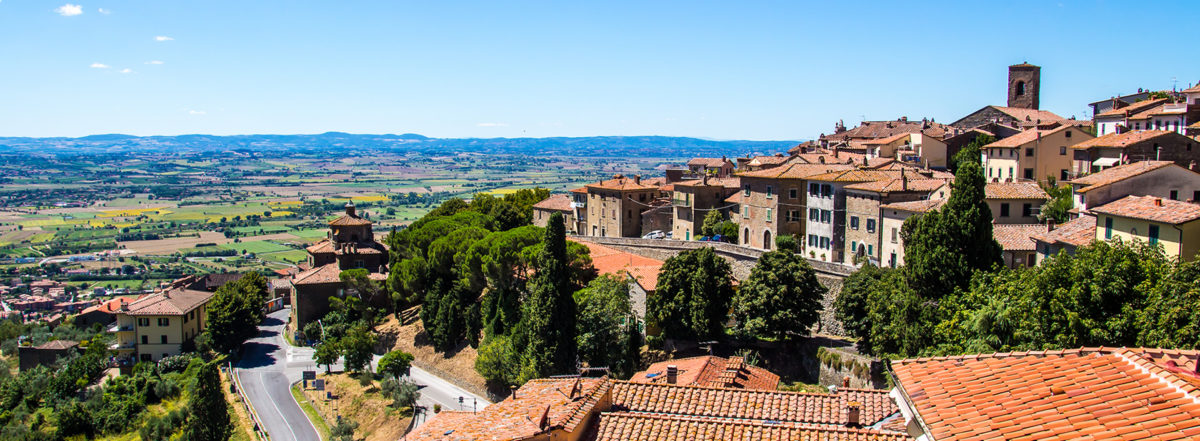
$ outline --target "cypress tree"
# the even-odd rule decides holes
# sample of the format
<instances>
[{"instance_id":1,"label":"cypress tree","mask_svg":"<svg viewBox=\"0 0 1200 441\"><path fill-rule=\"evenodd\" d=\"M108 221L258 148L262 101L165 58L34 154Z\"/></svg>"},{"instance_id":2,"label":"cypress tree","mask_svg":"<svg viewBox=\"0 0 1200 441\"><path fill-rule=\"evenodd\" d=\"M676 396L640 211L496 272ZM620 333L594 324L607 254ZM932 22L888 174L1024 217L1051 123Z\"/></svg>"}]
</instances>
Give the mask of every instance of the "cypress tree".
<instances>
[{"instance_id":1,"label":"cypress tree","mask_svg":"<svg viewBox=\"0 0 1200 441\"><path fill-rule=\"evenodd\" d=\"M232 424L226 402L221 389L217 365L213 363L205 363L198 372L196 382L188 404L189 415L184 430L183 439L195 441L226 441L232 434Z\"/></svg>"},{"instance_id":2,"label":"cypress tree","mask_svg":"<svg viewBox=\"0 0 1200 441\"><path fill-rule=\"evenodd\" d=\"M519 339L524 345L521 374L522 380L557 374L576 373L576 307L569 278L564 225L561 214L555 213L549 219L541 251L536 260L535 269L528 300L525 304L521 326L523 338Z\"/></svg>"}]
</instances>

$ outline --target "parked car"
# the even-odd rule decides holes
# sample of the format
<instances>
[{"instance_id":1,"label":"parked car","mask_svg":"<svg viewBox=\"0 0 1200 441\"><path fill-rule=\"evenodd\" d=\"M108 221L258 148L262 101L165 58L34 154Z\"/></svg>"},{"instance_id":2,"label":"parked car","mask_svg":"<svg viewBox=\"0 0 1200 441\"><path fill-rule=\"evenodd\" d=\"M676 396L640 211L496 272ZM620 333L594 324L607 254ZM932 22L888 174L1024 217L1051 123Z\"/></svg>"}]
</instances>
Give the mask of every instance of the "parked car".
<instances>
[{"instance_id":1,"label":"parked car","mask_svg":"<svg viewBox=\"0 0 1200 441\"><path fill-rule=\"evenodd\" d=\"M655 230L646 234L641 238L646 239L663 239L667 237L667 234L660 230Z\"/></svg>"}]
</instances>

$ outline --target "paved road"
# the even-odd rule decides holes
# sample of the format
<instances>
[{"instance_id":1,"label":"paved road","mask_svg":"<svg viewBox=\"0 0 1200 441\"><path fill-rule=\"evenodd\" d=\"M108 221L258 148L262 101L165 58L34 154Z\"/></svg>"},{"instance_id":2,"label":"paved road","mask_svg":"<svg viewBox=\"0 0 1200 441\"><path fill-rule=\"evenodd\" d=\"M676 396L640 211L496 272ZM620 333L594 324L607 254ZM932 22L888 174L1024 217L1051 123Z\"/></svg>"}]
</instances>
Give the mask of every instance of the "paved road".
<instances>
[{"instance_id":1,"label":"paved road","mask_svg":"<svg viewBox=\"0 0 1200 441\"><path fill-rule=\"evenodd\" d=\"M316 366L312 363L311 349L290 347L283 339L281 333L288 317L289 308L270 314L261 327L259 335L245 343L244 356L237 366L243 389L255 410L259 415L266 431L273 441L321 441L318 433L291 394L290 385L301 378L303 370L315 370Z\"/></svg>"},{"instance_id":2,"label":"paved road","mask_svg":"<svg viewBox=\"0 0 1200 441\"><path fill-rule=\"evenodd\" d=\"M270 436L273 441L319 441L318 434L290 393L290 385L301 379L303 370L324 370L312 361L313 348L289 346L282 334L290 309L284 309L271 314L260 328L260 335L246 342L244 356L237 366L244 390ZM431 416L435 404L447 410L481 410L491 403L486 398L475 395L445 380L417 367L411 367L409 379L421 386L421 395L417 404L428 409ZM416 425L422 424L427 417L417 416ZM377 354L372 362L373 368L380 358ZM333 371L341 370L340 364L334 364Z\"/></svg>"}]
</instances>

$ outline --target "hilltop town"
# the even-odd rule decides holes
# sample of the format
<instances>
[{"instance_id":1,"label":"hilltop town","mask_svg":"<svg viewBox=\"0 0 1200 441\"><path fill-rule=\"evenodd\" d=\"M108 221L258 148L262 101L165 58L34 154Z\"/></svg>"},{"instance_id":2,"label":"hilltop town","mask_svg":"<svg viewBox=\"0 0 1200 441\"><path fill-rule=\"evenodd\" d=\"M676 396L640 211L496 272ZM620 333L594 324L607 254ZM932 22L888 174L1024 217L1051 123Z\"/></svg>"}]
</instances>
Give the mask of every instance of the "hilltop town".
<instances>
[{"instance_id":1,"label":"hilltop town","mask_svg":"<svg viewBox=\"0 0 1200 441\"><path fill-rule=\"evenodd\" d=\"M285 157L270 149L154 151L138 157L128 138L89 138L87 152L16 158L1 165L0 230L0 354L10 368L0 378L0 428L14 439L70 439L108 437L210 439L189 422L208 417L227 439L504 440L672 440L1193 439L1200 438L1200 272L1200 85L1095 98L1090 119L1066 118L1040 106L1042 67L1025 63L1009 66L1004 105L988 104L949 123L901 115L889 120L833 123L831 132L772 151L731 151L774 147L774 143L730 143L699 156L660 155L637 146L578 157L539 152L376 149L358 145L339 158L326 147Z\"/></svg>"}]
</instances>

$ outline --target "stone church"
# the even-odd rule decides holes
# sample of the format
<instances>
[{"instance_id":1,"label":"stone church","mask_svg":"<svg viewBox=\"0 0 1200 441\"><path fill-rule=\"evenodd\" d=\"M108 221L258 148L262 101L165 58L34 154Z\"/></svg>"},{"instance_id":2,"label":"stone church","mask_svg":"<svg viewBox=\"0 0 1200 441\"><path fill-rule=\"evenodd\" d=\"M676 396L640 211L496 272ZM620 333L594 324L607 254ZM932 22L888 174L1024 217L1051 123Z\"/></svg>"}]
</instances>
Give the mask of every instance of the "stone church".
<instances>
[{"instance_id":1,"label":"stone church","mask_svg":"<svg viewBox=\"0 0 1200 441\"><path fill-rule=\"evenodd\" d=\"M383 282L387 277L388 250L385 245L375 240L371 221L357 214L352 201L345 206L345 214L329 222L328 237L308 247L308 268L292 277L290 281L292 288L292 330L302 330L305 325L321 318L329 311L329 298L333 296L346 296L347 288L340 278L341 271L359 268L366 268L372 281Z\"/></svg>"}]
</instances>

